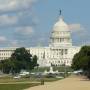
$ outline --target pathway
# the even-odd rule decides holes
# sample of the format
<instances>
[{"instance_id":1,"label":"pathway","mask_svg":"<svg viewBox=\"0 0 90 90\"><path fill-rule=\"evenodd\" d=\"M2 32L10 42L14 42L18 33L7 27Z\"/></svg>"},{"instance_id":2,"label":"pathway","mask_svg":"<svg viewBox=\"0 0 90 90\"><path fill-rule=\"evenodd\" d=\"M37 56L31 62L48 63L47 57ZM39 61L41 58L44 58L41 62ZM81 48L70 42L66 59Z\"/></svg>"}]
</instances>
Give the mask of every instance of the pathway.
<instances>
[{"instance_id":1,"label":"pathway","mask_svg":"<svg viewBox=\"0 0 90 90\"><path fill-rule=\"evenodd\" d=\"M90 90L90 81L84 79L80 77L75 76L71 76L71 77L61 80L53 82L47 83L44 85L37 86L26 89L24 90Z\"/></svg>"}]
</instances>

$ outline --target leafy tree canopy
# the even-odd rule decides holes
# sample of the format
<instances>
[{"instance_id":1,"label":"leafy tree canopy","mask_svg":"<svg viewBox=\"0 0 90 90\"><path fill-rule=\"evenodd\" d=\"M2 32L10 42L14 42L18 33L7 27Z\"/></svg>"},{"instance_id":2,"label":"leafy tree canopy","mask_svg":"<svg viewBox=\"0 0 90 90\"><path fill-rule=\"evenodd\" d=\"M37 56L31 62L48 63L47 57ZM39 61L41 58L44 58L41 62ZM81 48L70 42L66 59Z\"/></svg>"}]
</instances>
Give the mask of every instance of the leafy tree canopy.
<instances>
[{"instance_id":1,"label":"leafy tree canopy","mask_svg":"<svg viewBox=\"0 0 90 90\"><path fill-rule=\"evenodd\" d=\"M72 68L75 70L81 69L85 71L86 72L90 73L90 46L83 46L79 52L80 53L78 53L74 56L72 64Z\"/></svg>"},{"instance_id":2,"label":"leafy tree canopy","mask_svg":"<svg viewBox=\"0 0 90 90\"><path fill-rule=\"evenodd\" d=\"M23 47L21 48L17 48L14 52L9 59L1 61L0 63L0 67L4 73L9 73L9 72L13 73L17 73L21 71L23 69L27 70L31 70L35 68L34 67L38 65L37 63L37 59L38 59L36 55L34 56L31 55L28 50L27 50Z\"/></svg>"}]
</instances>

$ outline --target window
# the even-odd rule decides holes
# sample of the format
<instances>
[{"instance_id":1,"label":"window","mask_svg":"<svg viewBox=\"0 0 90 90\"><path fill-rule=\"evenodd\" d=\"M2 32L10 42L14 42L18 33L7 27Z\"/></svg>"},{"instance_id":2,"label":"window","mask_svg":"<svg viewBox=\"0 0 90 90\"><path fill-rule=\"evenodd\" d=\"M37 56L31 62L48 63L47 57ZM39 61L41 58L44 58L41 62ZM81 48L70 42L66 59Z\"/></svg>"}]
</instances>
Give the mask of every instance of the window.
<instances>
[{"instance_id":1,"label":"window","mask_svg":"<svg viewBox=\"0 0 90 90\"><path fill-rule=\"evenodd\" d=\"M65 54L68 54L68 50L66 48L65 50Z\"/></svg>"}]
</instances>

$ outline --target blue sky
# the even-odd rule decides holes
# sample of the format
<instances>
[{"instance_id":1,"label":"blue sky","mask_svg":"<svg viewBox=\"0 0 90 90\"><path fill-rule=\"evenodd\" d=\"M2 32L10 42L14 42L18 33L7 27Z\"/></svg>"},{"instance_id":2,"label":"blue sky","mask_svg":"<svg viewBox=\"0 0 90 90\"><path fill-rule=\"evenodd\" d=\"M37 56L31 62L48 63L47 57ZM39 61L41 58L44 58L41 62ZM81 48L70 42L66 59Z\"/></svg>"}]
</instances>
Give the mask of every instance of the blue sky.
<instances>
[{"instance_id":1,"label":"blue sky","mask_svg":"<svg viewBox=\"0 0 90 90\"><path fill-rule=\"evenodd\" d=\"M70 26L71 30L72 38L74 46L75 45L83 45L88 44L90 45L90 9L89 11L90 5L90 0L0 0L0 47L5 47L22 46L28 47L32 46L36 46L40 44L44 46L47 46L49 42L50 33L52 30L54 25L58 19L59 15L59 11L60 9L62 10L62 14L66 23Z\"/></svg>"}]
</instances>

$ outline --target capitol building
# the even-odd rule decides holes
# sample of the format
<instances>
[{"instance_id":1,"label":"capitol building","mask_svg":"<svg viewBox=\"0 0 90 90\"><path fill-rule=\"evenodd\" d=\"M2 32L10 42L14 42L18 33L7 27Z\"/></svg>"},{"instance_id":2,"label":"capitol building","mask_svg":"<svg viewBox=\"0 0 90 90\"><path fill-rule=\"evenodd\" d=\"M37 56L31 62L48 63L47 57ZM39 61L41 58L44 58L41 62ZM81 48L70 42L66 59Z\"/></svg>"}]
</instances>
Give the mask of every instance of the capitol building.
<instances>
[{"instance_id":1,"label":"capitol building","mask_svg":"<svg viewBox=\"0 0 90 90\"><path fill-rule=\"evenodd\" d=\"M72 62L72 60L75 54L79 52L81 47L73 46L72 45L71 32L68 24L64 22L64 20L62 16L59 16L59 18L57 22L55 24L52 29L53 29L51 33L49 46L47 47L40 47L42 46L35 47L25 48L31 53L29 54L36 55L38 58L38 63L40 67L47 67L53 65L57 66L64 65L64 64L68 66L71 66ZM17 48L13 47L15 48L0 48L0 60L8 59L15 50Z\"/></svg>"}]
</instances>

